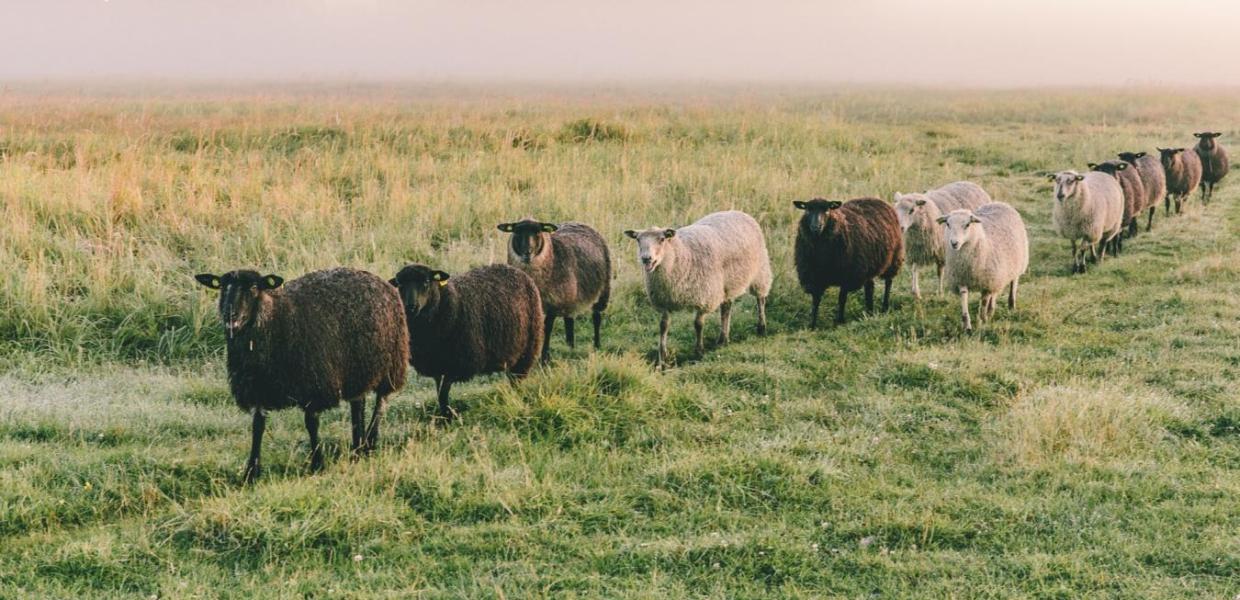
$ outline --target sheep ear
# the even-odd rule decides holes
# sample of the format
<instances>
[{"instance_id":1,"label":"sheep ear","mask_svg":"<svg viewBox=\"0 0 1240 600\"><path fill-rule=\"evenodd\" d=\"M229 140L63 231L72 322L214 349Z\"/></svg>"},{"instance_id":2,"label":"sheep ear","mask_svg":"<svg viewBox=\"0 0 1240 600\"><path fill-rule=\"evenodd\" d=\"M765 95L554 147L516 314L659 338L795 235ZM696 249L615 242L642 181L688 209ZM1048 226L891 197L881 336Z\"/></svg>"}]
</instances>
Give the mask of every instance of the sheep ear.
<instances>
[{"instance_id":1,"label":"sheep ear","mask_svg":"<svg viewBox=\"0 0 1240 600\"><path fill-rule=\"evenodd\" d=\"M672 229L668 228L670 229L665 229L664 233L664 237L665 239L669 239L675 236L676 232L676 229Z\"/></svg>"},{"instance_id":2,"label":"sheep ear","mask_svg":"<svg viewBox=\"0 0 1240 600\"><path fill-rule=\"evenodd\" d=\"M218 290L223 286L221 280L217 275L203 273L205 274L201 274L195 275L195 279L202 285L211 289Z\"/></svg>"},{"instance_id":3,"label":"sheep ear","mask_svg":"<svg viewBox=\"0 0 1240 600\"><path fill-rule=\"evenodd\" d=\"M923 199L920 199L915 201L915 205L920 207L925 205L927 201Z\"/></svg>"},{"instance_id":4,"label":"sheep ear","mask_svg":"<svg viewBox=\"0 0 1240 600\"><path fill-rule=\"evenodd\" d=\"M1195 133L1192 135L1196 138L1200 138L1205 137L1206 134L1202 133Z\"/></svg>"},{"instance_id":5,"label":"sheep ear","mask_svg":"<svg viewBox=\"0 0 1240 600\"><path fill-rule=\"evenodd\" d=\"M808 206L806 202L800 200L796 200L792 202L796 209L805 210Z\"/></svg>"},{"instance_id":6,"label":"sheep ear","mask_svg":"<svg viewBox=\"0 0 1240 600\"><path fill-rule=\"evenodd\" d=\"M1146 152L1142 151L1135 154L1135 158L1141 158L1145 156L1146 156Z\"/></svg>"},{"instance_id":7,"label":"sheep ear","mask_svg":"<svg viewBox=\"0 0 1240 600\"><path fill-rule=\"evenodd\" d=\"M1116 169L1121 171L1124 170L1128 168L1128 164L1123 162L1120 163L1116 165Z\"/></svg>"},{"instance_id":8,"label":"sheep ear","mask_svg":"<svg viewBox=\"0 0 1240 600\"><path fill-rule=\"evenodd\" d=\"M262 278L259 288L266 290L275 289L279 287L283 284L284 280L283 278L273 274L269 274Z\"/></svg>"},{"instance_id":9,"label":"sheep ear","mask_svg":"<svg viewBox=\"0 0 1240 600\"><path fill-rule=\"evenodd\" d=\"M442 285L446 284L446 283L449 278L449 274L443 271L436 270L431 272L431 279L438 282Z\"/></svg>"},{"instance_id":10,"label":"sheep ear","mask_svg":"<svg viewBox=\"0 0 1240 600\"><path fill-rule=\"evenodd\" d=\"M942 225L947 223L948 218L944 215L945 216L941 216L936 219L936 223Z\"/></svg>"},{"instance_id":11,"label":"sheep ear","mask_svg":"<svg viewBox=\"0 0 1240 600\"><path fill-rule=\"evenodd\" d=\"M624 235L632 239L636 240L638 236L637 237L637 232L633 230L624 230Z\"/></svg>"},{"instance_id":12,"label":"sheep ear","mask_svg":"<svg viewBox=\"0 0 1240 600\"><path fill-rule=\"evenodd\" d=\"M974 215L970 215L970 219L969 223L972 224L981 223L980 219L979 219Z\"/></svg>"},{"instance_id":13,"label":"sheep ear","mask_svg":"<svg viewBox=\"0 0 1240 600\"><path fill-rule=\"evenodd\" d=\"M1081 181L1086 177L1083 175L1078 175L1075 177L1075 181Z\"/></svg>"},{"instance_id":14,"label":"sheep ear","mask_svg":"<svg viewBox=\"0 0 1240 600\"><path fill-rule=\"evenodd\" d=\"M550 223L540 223L541 230L546 233L552 233L558 230L558 226L554 224Z\"/></svg>"},{"instance_id":15,"label":"sheep ear","mask_svg":"<svg viewBox=\"0 0 1240 600\"><path fill-rule=\"evenodd\" d=\"M1057 180L1057 174L1053 173L1049 173L1051 174L1047 174L1047 179L1052 182Z\"/></svg>"},{"instance_id":16,"label":"sheep ear","mask_svg":"<svg viewBox=\"0 0 1240 600\"><path fill-rule=\"evenodd\" d=\"M841 207L843 203L844 202L838 201L829 201L827 205L829 209L836 209Z\"/></svg>"},{"instance_id":17,"label":"sheep ear","mask_svg":"<svg viewBox=\"0 0 1240 600\"><path fill-rule=\"evenodd\" d=\"M397 279L393 278L388 280L388 283L394 287L400 288L399 287L399 283Z\"/></svg>"},{"instance_id":18,"label":"sheep ear","mask_svg":"<svg viewBox=\"0 0 1240 600\"><path fill-rule=\"evenodd\" d=\"M898 191L894 193L894 198L895 202L899 202L901 199L903 195L902 193Z\"/></svg>"},{"instance_id":19,"label":"sheep ear","mask_svg":"<svg viewBox=\"0 0 1240 600\"><path fill-rule=\"evenodd\" d=\"M514 223L502 223L497 225L497 229L502 232L507 233L512 233L514 230Z\"/></svg>"},{"instance_id":20,"label":"sheep ear","mask_svg":"<svg viewBox=\"0 0 1240 600\"><path fill-rule=\"evenodd\" d=\"M1098 166L1098 164L1094 163L1087 163L1087 167L1091 170L1095 170Z\"/></svg>"}]
</instances>

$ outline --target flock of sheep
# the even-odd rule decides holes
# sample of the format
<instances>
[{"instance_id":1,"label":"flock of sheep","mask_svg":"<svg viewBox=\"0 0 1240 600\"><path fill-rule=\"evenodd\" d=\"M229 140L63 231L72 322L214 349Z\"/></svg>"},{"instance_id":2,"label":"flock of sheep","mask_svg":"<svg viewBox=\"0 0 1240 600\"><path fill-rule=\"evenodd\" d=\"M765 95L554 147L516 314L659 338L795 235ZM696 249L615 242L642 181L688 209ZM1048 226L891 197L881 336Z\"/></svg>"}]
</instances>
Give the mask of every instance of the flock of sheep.
<instances>
[{"instance_id":1,"label":"flock of sheep","mask_svg":"<svg viewBox=\"0 0 1240 600\"><path fill-rule=\"evenodd\" d=\"M502 372L519 379L549 356L549 340L556 318L563 318L568 346L574 346L575 318L590 312L594 347L599 349L602 314L609 302L612 267L607 243L597 231L582 223L554 224L527 219L497 226L510 237L507 265L487 265L456 276L422 265L406 265L389 282L361 270L338 268L310 273L285 284L281 277L244 270L195 276L198 282L219 292L219 313L227 334L227 366L231 391L239 407L253 414L252 445L245 472L247 482L258 476L267 411L296 406L303 409L314 471L323 467L318 414L344 400L351 404L352 452L366 455L376 447L386 398L403 387L408 365L436 382L440 415L451 419L450 386L479 374ZM963 329L972 331L968 294L980 295L978 317L983 323L993 316L997 296L1006 290L1011 309L1029 260L1028 236L1020 213L971 182L957 182L919 194L895 194L894 204L868 197L845 202L817 199L792 203L802 212L795 239L795 266L800 285L812 298L810 327L816 327L821 297L830 286L840 289L835 320L842 323L847 294L864 289L866 310L873 311L875 279L884 280L883 309L888 309L892 281L906 261L910 265L913 296L921 298L919 267L935 267L940 294L945 286L960 295ZM697 353L703 353L704 316L720 311L720 345L728 342L733 301L748 292L757 298L757 331L766 332L765 310L773 276L761 225L745 212L727 211L710 214L688 226L624 231L636 243L649 301L660 314L658 365L665 364L671 312L693 310ZM1174 199L1177 214L1193 190L1199 187L1204 204L1228 170L1228 155L1213 132L1202 132L1194 149L1159 149L1161 161L1143 152L1118 154L1120 159L1092 165L1089 172L1063 171L1054 174L1054 226L1072 245L1072 272L1084 272L1087 254L1099 261L1122 250L1122 236L1137 234L1139 217L1148 210L1147 232L1160 196L1167 214ZM365 417L365 395L377 396L368 423Z\"/></svg>"}]
</instances>

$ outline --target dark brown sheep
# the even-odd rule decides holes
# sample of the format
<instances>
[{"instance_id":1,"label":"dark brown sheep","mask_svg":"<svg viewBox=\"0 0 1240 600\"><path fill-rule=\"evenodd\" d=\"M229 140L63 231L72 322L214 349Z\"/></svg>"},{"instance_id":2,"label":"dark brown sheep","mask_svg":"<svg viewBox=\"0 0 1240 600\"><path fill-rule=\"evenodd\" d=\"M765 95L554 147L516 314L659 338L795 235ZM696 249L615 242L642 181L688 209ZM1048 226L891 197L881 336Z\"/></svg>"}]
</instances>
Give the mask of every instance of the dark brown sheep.
<instances>
[{"instance_id":1,"label":"dark brown sheep","mask_svg":"<svg viewBox=\"0 0 1240 600\"><path fill-rule=\"evenodd\" d=\"M523 272L506 265L492 265L478 268L456 277L423 265L411 265L403 267L389 283L398 288L404 305L409 334L410 361L417 373L434 379L438 390L439 414L447 420L455 415L448 404L451 384L468 380L479 374L506 372L516 379L527 375L538 359L543 345L543 315L541 298L534 281Z\"/></svg>"},{"instance_id":2,"label":"dark brown sheep","mask_svg":"<svg viewBox=\"0 0 1240 600\"><path fill-rule=\"evenodd\" d=\"M1151 230L1157 204L1165 198L1167 193L1166 176L1159 159L1149 155L1145 152L1126 152L1118 154L1118 158L1126 162L1136 169L1146 193L1146 205L1148 214L1146 232Z\"/></svg>"},{"instance_id":3,"label":"dark brown sheep","mask_svg":"<svg viewBox=\"0 0 1240 600\"><path fill-rule=\"evenodd\" d=\"M1165 175L1167 190L1167 195L1165 201L1165 212L1169 214L1172 200L1174 200L1176 213L1180 214L1184 202L1188 197L1200 184L1202 176L1202 166L1200 158L1196 152L1186 152L1184 148L1158 148Z\"/></svg>"},{"instance_id":4,"label":"dark brown sheep","mask_svg":"<svg viewBox=\"0 0 1240 600\"><path fill-rule=\"evenodd\" d=\"M1127 228L1129 237L1135 236L1138 229L1137 218L1146 208L1147 196L1139 174L1135 168L1130 168L1127 162L1117 159L1103 162L1099 164L1089 163L1088 166L1091 170L1106 173L1116 178L1120 185L1123 194L1124 204L1121 225L1121 229ZM1112 251L1117 256L1122 250L1122 238L1125 236L1121 234L1112 239Z\"/></svg>"},{"instance_id":5,"label":"dark brown sheep","mask_svg":"<svg viewBox=\"0 0 1240 600\"><path fill-rule=\"evenodd\" d=\"M549 361L550 337L556 317L564 318L566 342L570 348L575 347L574 333L576 317L589 309L592 313L594 349L600 349L602 314L610 301L611 265L608 248L604 239L596 230L582 223L570 222L559 225L526 219L518 222L498 224L499 231L512 234L509 246L508 263L530 275L539 289L544 309L544 342L541 360Z\"/></svg>"},{"instance_id":6,"label":"dark brown sheep","mask_svg":"<svg viewBox=\"0 0 1240 600\"><path fill-rule=\"evenodd\" d=\"M1229 159L1227 151L1216 139L1223 134L1216 132L1200 132L1193 135L1199 140L1194 149L1201 161L1202 165L1201 196L1203 204L1208 204L1211 199L1215 185L1226 176L1229 170Z\"/></svg>"},{"instance_id":7,"label":"dark brown sheep","mask_svg":"<svg viewBox=\"0 0 1240 600\"><path fill-rule=\"evenodd\" d=\"M795 207L806 212L800 220L795 243L795 265L801 286L812 298L811 328L816 327L821 297L827 287L838 286L840 290L836 319L837 324L843 322L847 293L864 287L866 310L873 311L874 277L881 277L885 282L883 309L887 311L892 279L898 274L904 259L902 236L897 216L891 205L876 198L862 198L843 202L820 199L793 202Z\"/></svg>"},{"instance_id":8,"label":"dark brown sheep","mask_svg":"<svg viewBox=\"0 0 1240 600\"><path fill-rule=\"evenodd\" d=\"M239 408L253 413L251 453L245 469L245 479L250 482L260 474L261 443L268 411L298 406L304 411L311 452L311 469L320 470L324 463L318 433L320 412L337 406L342 399L351 403L352 447L355 453L369 453L377 446L379 427L387 397L404 386L409 355L408 334L399 295L385 282L370 272L338 268L314 272L284 284L280 277L242 269L219 276L204 273L195 277L204 286L220 291L218 312L227 332L227 365L231 390ZM372 391L377 395L368 427L364 422L364 396Z\"/></svg>"}]
</instances>

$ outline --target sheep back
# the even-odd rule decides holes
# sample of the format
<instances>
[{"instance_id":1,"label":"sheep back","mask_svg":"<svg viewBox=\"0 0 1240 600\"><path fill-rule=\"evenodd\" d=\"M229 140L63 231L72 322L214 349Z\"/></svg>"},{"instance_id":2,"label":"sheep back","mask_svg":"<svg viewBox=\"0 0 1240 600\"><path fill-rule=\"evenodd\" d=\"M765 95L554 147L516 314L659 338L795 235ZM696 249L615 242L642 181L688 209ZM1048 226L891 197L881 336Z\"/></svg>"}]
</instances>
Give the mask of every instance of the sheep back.
<instances>
[{"instance_id":1,"label":"sheep back","mask_svg":"<svg viewBox=\"0 0 1240 600\"><path fill-rule=\"evenodd\" d=\"M1128 168L1128 164L1124 161L1116 159L1091 166L1091 170L1108 174L1112 176L1119 182L1124 200L1124 206L1121 220L1124 225L1128 224L1132 218L1148 207L1146 193L1139 174L1133 169Z\"/></svg>"},{"instance_id":2,"label":"sheep back","mask_svg":"<svg viewBox=\"0 0 1240 600\"><path fill-rule=\"evenodd\" d=\"M560 224L554 233L548 235L551 246L551 254L547 260L535 261L528 265L510 261L515 266L531 276L539 290L546 313L553 316L574 317L590 309L603 310L610 299L611 261L605 239L594 229L577 221Z\"/></svg>"},{"instance_id":3,"label":"sheep back","mask_svg":"<svg viewBox=\"0 0 1240 600\"><path fill-rule=\"evenodd\" d=\"M309 273L269 292L272 298L270 313L262 316L252 336L239 336L229 342L228 363L230 386L238 406L244 410L255 408L274 409L298 406L310 412L318 412L373 391L385 396L404 387L409 355L408 334L399 294L388 283L368 272L343 267Z\"/></svg>"},{"instance_id":4,"label":"sheep back","mask_svg":"<svg viewBox=\"0 0 1240 600\"><path fill-rule=\"evenodd\" d=\"M937 205L942 215L958 209L972 210L992 201L990 195L977 184L967 181L957 181L926 192L926 196Z\"/></svg>"},{"instance_id":5,"label":"sheep back","mask_svg":"<svg viewBox=\"0 0 1240 600\"><path fill-rule=\"evenodd\" d=\"M411 363L419 374L430 377L443 376L454 382L465 381L476 375L506 371L525 373L537 360L543 345L543 310L540 294L533 279L522 271L507 265L488 265L452 277L438 290L438 302L408 319Z\"/></svg>"},{"instance_id":6,"label":"sheep back","mask_svg":"<svg viewBox=\"0 0 1240 600\"><path fill-rule=\"evenodd\" d=\"M959 249L948 248L945 270L945 279L952 290L962 287L985 294L998 293L1028 270L1029 246L1027 230L1019 213L1007 203L993 202L975 209L970 213L981 222L970 226L982 226L985 235L986 245L968 244ZM966 215L970 212L963 209L951 213L955 215Z\"/></svg>"},{"instance_id":7,"label":"sheep back","mask_svg":"<svg viewBox=\"0 0 1240 600\"><path fill-rule=\"evenodd\" d=\"M890 279L897 275L904 261L903 241L897 215L892 206L876 198L861 198L846 201L838 207L827 211L827 224L821 232L815 233L810 225L811 211L807 210L800 220L794 247L794 262L802 290L812 295L820 295L828 287L837 286L849 291L858 289L875 277ZM825 200L817 199L807 203L812 207Z\"/></svg>"},{"instance_id":8,"label":"sheep back","mask_svg":"<svg viewBox=\"0 0 1240 600\"><path fill-rule=\"evenodd\" d=\"M1147 208L1154 206L1163 199L1167 191L1166 176L1159 159L1140 151L1139 153L1121 153L1119 158L1135 168L1141 180L1143 188L1146 194L1146 201L1143 205Z\"/></svg>"},{"instance_id":9,"label":"sheep back","mask_svg":"<svg viewBox=\"0 0 1240 600\"><path fill-rule=\"evenodd\" d=\"M689 309L705 312L714 311L724 302L738 297L748 291L760 297L769 295L772 282L772 274L764 236L760 225L749 215L740 211L724 211L710 214L687 226L676 229L675 235L666 241L663 264L644 276L648 296L654 307L667 311Z\"/></svg>"}]
</instances>

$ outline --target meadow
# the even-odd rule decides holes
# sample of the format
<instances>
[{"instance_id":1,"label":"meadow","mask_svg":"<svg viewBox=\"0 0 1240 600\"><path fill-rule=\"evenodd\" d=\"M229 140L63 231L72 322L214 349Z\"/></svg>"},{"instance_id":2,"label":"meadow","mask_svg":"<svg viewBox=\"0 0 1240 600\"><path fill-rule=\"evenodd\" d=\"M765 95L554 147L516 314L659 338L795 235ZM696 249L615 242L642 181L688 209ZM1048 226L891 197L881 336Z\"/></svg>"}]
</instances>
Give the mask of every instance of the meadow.
<instances>
[{"instance_id":1,"label":"meadow","mask_svg":"<svg viewBox=\"0 0 1240 600\"><path fill-rule=\"evenodd\" d=\"M1193 130L1240 131L1236 92L1139 90L965 91L897 89L527 89L382 87L95 92L33 88L0 91L0 598L690 597L1233 598L1240 589L1240 183L1225 180L1208 208L1194 199L1182 216L1156 216L1153 231L1125 243L1125 254L1082 275L1069 275L1069 247L1050 230L1051 186L1044 174L1114 157L1120 151L1191 145ZM349 461L347 409L324 414L329 467L312 476L300 413L277 412L268 424L264 477L252 487L241 484L249 422L229 396L214 295L195 284L192 274L250 267L291 278L310 270L346 264L389 277L404 263L423 262L452 273L504 259L507 239L494 225L529 215L548 221L579 220L598 228L612 246L616 275L599 353L553 340L554 362L516 387L490 376L453 389L462 416L450 426L434 425L433 383L417 377L392 401L378 455ZM809 299L798 287L791 263L797 199L879 196L924 189L959 179L971 179L1020 211L1031 233L1031 262L1018 307L965 337L954 295L912 301L907 273L897 278L891 312L868 316L851 300L846 324L807 331ZM746 210L764 226L775 272L768 336L754 334L754 301L746 296L734 311L733 344L693 356L691 316L673 317L673 368L653 370L658 316L647 305L629 228L685 225L708 212Z\"/></svg>"}]
</instances>

